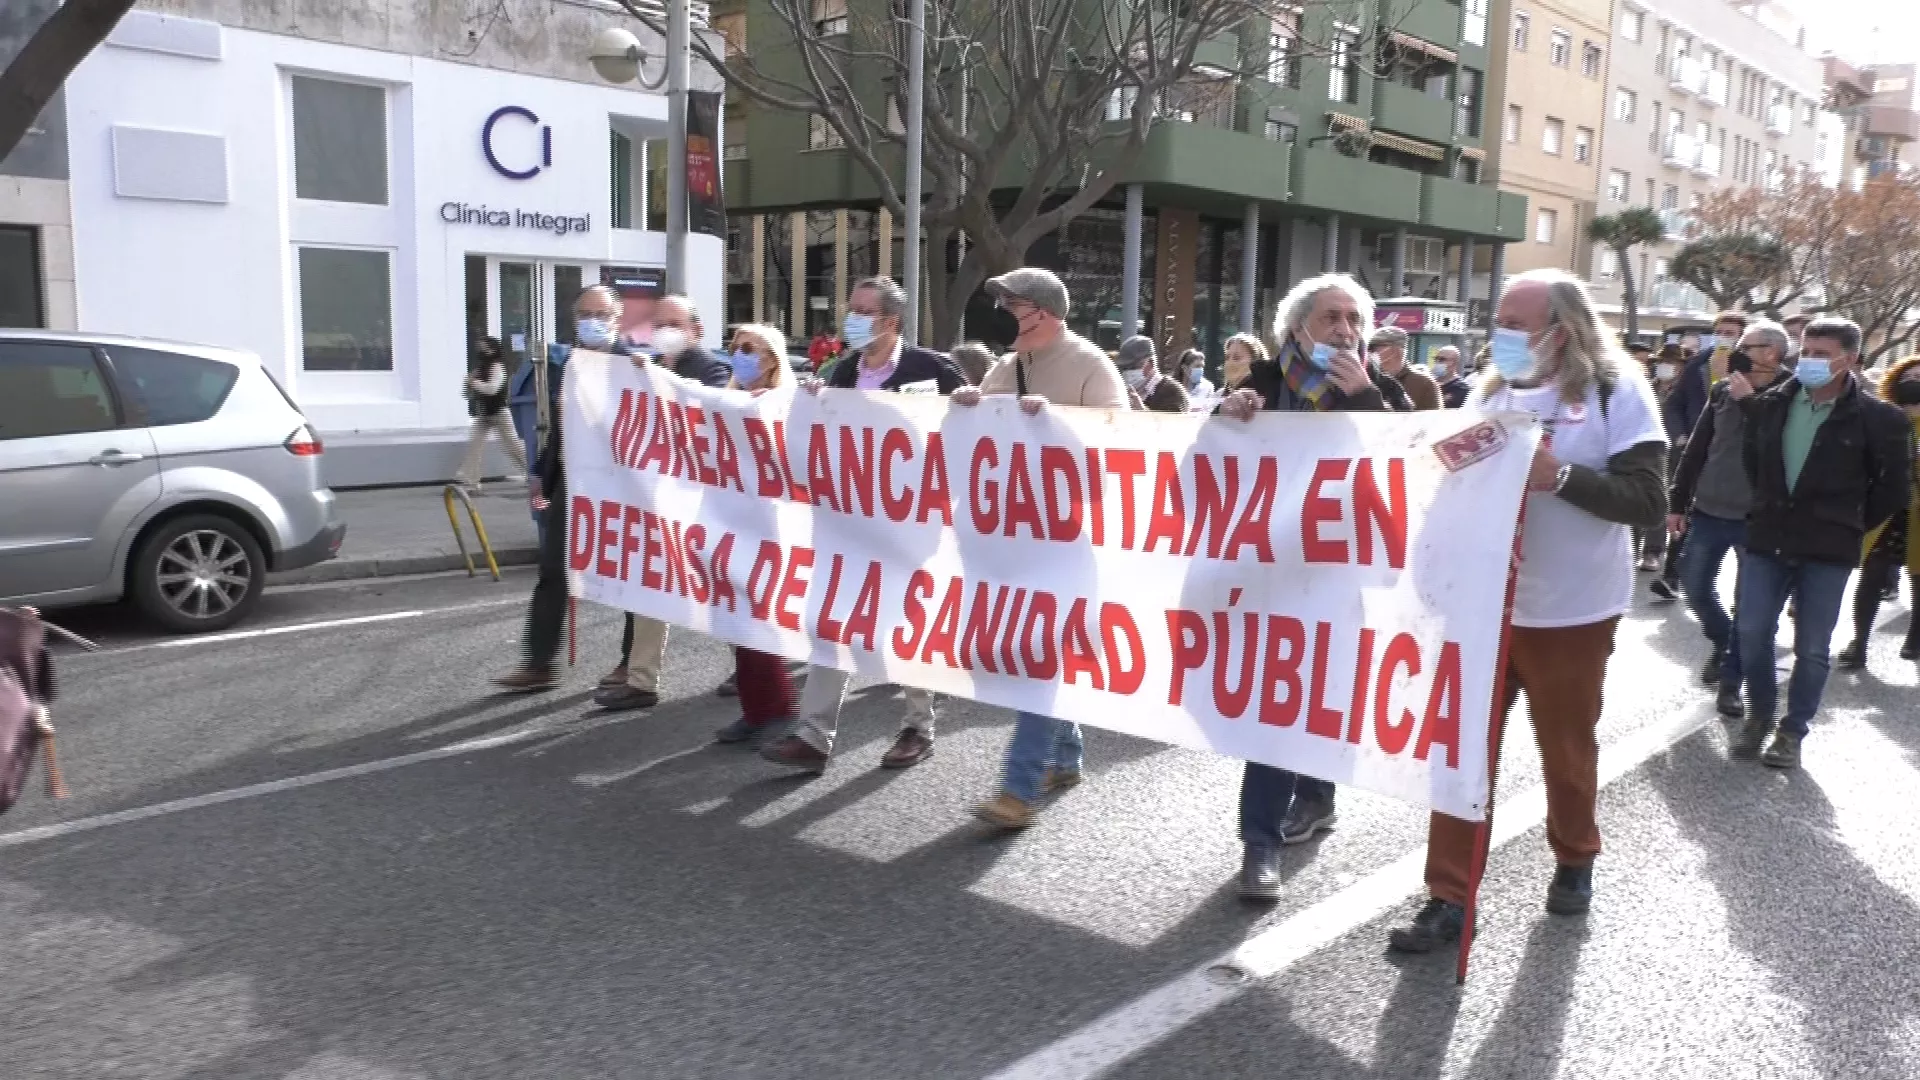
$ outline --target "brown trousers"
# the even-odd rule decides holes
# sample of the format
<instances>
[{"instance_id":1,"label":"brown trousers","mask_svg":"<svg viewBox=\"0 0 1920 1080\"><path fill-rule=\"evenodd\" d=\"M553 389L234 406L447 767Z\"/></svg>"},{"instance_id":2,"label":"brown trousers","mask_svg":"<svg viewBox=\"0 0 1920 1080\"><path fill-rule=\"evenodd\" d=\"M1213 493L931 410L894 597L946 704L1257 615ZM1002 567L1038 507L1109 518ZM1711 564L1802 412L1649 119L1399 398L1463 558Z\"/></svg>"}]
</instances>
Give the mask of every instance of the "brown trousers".
<instances>
[{"instance_id":1,"label":"brown trousers","mask_svg":"<svg viewBox=\"0 0 1920 1080\"><path fill-rule=\"evenodd\" d=\"M1602 848L1596 817L1598 757L1597 726L1602 710L1604 677L1619 620L1617 616L1599 623L1561 628L1511 627L1500 715L1509 715L1520 692L1525 691L1542 762L1547 806L1547 837L1558 865L1589 866ZM1468 893L1478 825L1436 812L1431 817L1425 879L1432 896L1464 906Z\"/></svg>"}]
</instances>

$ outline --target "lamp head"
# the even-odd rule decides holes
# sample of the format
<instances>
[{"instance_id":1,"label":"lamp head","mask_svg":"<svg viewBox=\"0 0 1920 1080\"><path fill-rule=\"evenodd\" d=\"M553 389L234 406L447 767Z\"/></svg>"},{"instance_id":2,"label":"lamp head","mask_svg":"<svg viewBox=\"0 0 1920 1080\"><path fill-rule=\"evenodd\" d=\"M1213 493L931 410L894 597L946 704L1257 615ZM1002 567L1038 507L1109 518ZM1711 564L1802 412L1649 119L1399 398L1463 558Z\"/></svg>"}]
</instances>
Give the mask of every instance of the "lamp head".
<instances>
[{"instance_id":1,"label":"lamp head","mask_svg":"<svg viewBox=\"0 0 1920 1080\"><path fill-rule=\"evenodd\" d=\"M621 83L634 81L638 76L644 55L639 41L633 33L621 27L609 27L599 32L595 37L589 53L589 60L599 76L608 82Z\"/></svg>"}]
</instances>

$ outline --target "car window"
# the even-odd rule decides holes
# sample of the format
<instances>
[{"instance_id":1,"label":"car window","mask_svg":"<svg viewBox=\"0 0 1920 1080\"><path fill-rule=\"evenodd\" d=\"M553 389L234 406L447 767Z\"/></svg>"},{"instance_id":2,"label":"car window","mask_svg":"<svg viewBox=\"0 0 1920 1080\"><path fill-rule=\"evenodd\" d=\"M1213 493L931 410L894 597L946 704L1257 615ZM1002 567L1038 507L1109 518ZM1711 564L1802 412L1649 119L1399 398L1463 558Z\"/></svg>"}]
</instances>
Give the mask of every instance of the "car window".
<instances>
[{"instance_id":1,"label":"car window","mask_svg":"<svg viewBox=\"0 0 1920 1080\"><path fill-rule=\"evenodd\" d=\"M0 441L109 430L119 426L112 394L89 346L48 342L0 341Z\"/></svg>"},{"instance_id":2,"label":"car window","mask_svg":"<svg viewBox=\"0 0 1920 1080\"><path fill-rule=\"evenodd\" d=\"M233 365L218 360L139 347L111 346L106 348L121 387L133 402L141 405L147 425L155 427L193 423L210 419L220 408L237 379L239 370Z\"/></svg>"}]
</instances>

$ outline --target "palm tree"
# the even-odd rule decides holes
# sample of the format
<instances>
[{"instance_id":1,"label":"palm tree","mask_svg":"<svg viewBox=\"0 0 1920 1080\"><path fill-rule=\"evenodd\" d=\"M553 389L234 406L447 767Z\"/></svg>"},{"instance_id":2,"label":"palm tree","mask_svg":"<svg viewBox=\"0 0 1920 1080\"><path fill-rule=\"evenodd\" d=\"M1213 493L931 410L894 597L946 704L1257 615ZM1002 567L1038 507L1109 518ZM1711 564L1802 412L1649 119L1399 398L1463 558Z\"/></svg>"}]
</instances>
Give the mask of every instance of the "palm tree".
<instances>
[{"instance_id":1,"label":"palm tree","mask_svg":"<svg viewBox=\"0 0 1920 1080\"><path fill-rule=\"evenodd\" d=\"M1638 246L1659 244L1666 239L1666 228L1658 213L1650 207L1632 207L1615 214L1598 216L1590 221L1587 228L1588 239L1612 250L1618 262L1623 284L1623 318L1626 334L1630 337L1637 336L1639 296L1629 256L1631 249Z\"/></svg>"}]
</instances>

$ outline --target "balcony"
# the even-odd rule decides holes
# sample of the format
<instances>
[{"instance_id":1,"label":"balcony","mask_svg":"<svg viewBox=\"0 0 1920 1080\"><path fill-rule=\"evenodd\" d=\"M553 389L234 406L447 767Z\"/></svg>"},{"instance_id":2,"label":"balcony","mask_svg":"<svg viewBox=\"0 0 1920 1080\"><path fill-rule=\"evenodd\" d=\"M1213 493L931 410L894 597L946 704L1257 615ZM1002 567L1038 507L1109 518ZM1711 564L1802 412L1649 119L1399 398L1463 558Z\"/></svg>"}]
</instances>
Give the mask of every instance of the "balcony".
<instances>
[{"instance_id":1,"label":"balcony","mask_svg":"<svg viewBox=\"0 0 1920 1080\"><path fill-rule=\"evenodd\" d=\"M1692 173L1696 176L1709 179L1716 178L1721 175L1723 151L1719 146L1702 142L1698 148L1697 156L1691 168Z\"/></svg>"},{"instance_id":2,"label":"balcony","mask_svg":"<svg viewBox=\"0 0 1920 1080\"><path fill-rule=\"evenodd\" d=\"M1122 181L1215 192L1242 199L1278 202L1286 200L1291 172L1292 146L1241 132L1172 122L1159 122L1150 129L1143 151Z\"/></svg>"},{"instance_id":3,"label":"balcony","mask_svg":"<svg viewBox=\"0 0 1920 1080\"><path fill-rule=\"evenodd\" d=\"M1669 65L1669 79L1671 88L1689 94L1704 94L1707 82L1707 71L1700 61L1689 55L1673 57Z\"/></svg>"},{"instance_id":4,"label":"balcony","mask_svg":"<svg viewBox=\"0 0 1920 1080\"><path fill-rule=\"evenodd\" d=\"M1470 184L1442 176L1429 175L1421 177L1420 221L1423 225L1487 236L1499 235L1500 192L1492 186Z\"/></svg>"},{"instance_id":5,"label":"balcony","mask_svg":"<svg viewBox=\"0 0 1920 1080\"><path fill-rule=\"evenodd\" d=\"M1788 134L1791 128L1792 118L1792 109L1784 103L1775 103L1769 107L1767 115L1766 130L1769 135L1780 136Z\"/></svg>"},{"instance_id":6,"label":"balcony","mask_svg":"<svg viewBox=\"0 0 1920 1080\"><path fill-rule=\"evenodd\" d=\"M1675 280L1656 281L1647 291L1641 302L1643 309L1651 309L1680 314L1697 313L1705 314L1710 310L1706 296L1697 289Z\"/></svg>"},{"instance_id":7,"label":"balcony","mask_svg":"<svg viewBox=\"0 0 1920 1080\"><path fill-rule=\"evenodd\" d=\"M1462 5L1456 0L1387 0L1382 10L1382 25L1408 35L1452 49L1456 48L1463 40L1461 31Z\"/></svg>"},{"instance_id":8,"label":"balcony","mask_svg":"<svg viewBox=\"0 0 1920 1080\"><path fill-rule=\"evenodd\" d=\"M1909 109L1882 106L1866 108L1861 130L1864 135L1884 138L1905 142L1920 140L1920 115Z\"/></svg>"},{"instance_id":9,"label":"balcony","mask_svg":"<svg viewBox=\"0 0 1920 1080\"><path fill-rule=\"evenodd\" d=\"M1702 103L1712 107L1725 107L1728 101L1729 87L1729 77L1725 72L1717 70L1709 70L1704 87L1698 95Z\"/></svg>"},{"instance_id":10,"label":"balcony","mask_svg":"<svg viewBox=\"0 0 1920 1080\"><path fill-rule=\"evenodd\" d=\"M1508 192L1501 192L1499 196L1499 207L1497 233L1501 239L1512 241L1526 240L1527 236L1528 214L1528 201L1524 195Z\"/></svg>"},{"instance_id":11,"label":"balcony","mask_svg":"<svg viewBox=\"0 0 1920 1080\"><path fill-rule=\"evenodd\" d=\"M1694 219L1689 212L1677 209L1665 209L1657 212L1668 240L1683 240L1689 237L1695 225Z\"/></svg>"},{"instance_id":12,"label":"balcony","mask_svg":"<svg viewBox=\"0 0 1920 1080\"><path fill-rule=\"evenodd\" d=\"M1691 135L1680 132L1669 132L1663 146L1663 164L1669 168L1690 169L1694 167L1699 155L1699 146L1697 140Z\"/></svg>"},{"instance_id":13,"label":"balcony","mask_svg":"<svg viewBox=\"0 0 1920 1080\"><path fill-rule=\"evenodd\" d=\"M1455 106L1448 98L1432 96L1421 91L1387 80L1378 80L1374 89L1374 126L1379 129L1405 135L1444 146L1453 140L1455 127Z\"/></svg>"},{"instance_id":14,"label":"balcony","mask_svg":"<svg viewBox=\"0 0 1920 1080\"><path fill-rule=\"evenodd\" d=\"M1303 143L1295 148L1292 173L1293 200L1301 205L1337 213L1404 221L1416 220L1421 207L1421 173L1349 157L1330 150L1306 147ZM1226 173L1215 161L1194 161L1195 169L1206 177L1206 186L1215 188Z\"/></svg>"}]
</instances>

